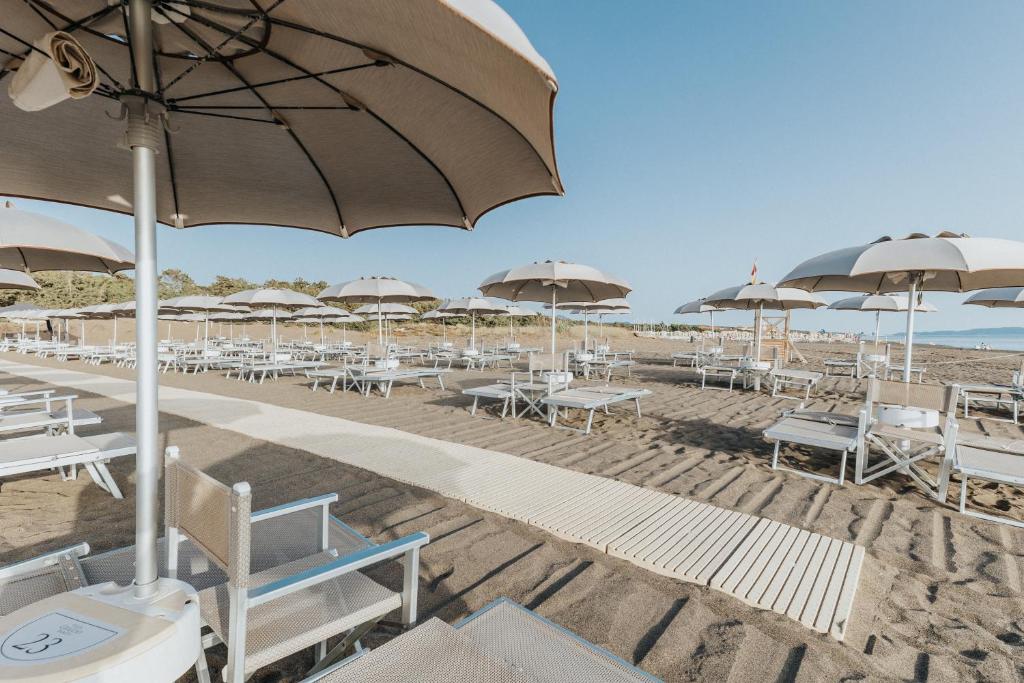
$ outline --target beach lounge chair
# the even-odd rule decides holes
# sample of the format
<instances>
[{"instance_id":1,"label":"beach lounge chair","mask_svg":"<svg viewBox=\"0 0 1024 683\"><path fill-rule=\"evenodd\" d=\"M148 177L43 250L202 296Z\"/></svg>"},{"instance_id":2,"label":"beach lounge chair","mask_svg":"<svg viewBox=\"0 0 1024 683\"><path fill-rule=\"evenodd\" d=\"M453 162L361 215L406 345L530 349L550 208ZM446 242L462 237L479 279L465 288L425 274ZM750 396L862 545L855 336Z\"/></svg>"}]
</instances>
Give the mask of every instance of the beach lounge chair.
<instances>
[{"instance_id":1,"label":"beach lounge chair","mask_svg":"<svg viewBox=\"0 0 1024 683\"><path fill-rule=\"evenodd\" d=\"M962 514L986 520L1018 527L1024 527L1024 521L980 512L967 508L968 496L967 486L969 479L973 478L1019 488L1024 487L1024 440L995 438L961 432L956 440L953 461L953 471L960 476L961 483L959 509Z\"/></svg>"},{"instance_id":2,"label":"beach lounge chair","mask_svg":"<svg viewBox=\"0 0 1024 683\"><path fill-rule=\"evenodd\" d=\"M955 414L959 393L958 386L912 384L872 378L869 383L863 415L864 433L856 459L855 481L859 485L894 472L903 472L937 500L945 500L953 457L953 445L958 429ZM934 478L917 464L921 461L935 456L939 458L938 476ZM869 461L873 449L884 456L874 463Z\"/></svg>"},{"instance_id":3,"label":"beach lounge chair","mask_svg":"<svg viewBox=\"0 0 1024 683\"><path fill-rule=\"evenodd\" d=\"M324 542L319 552L261 570L252 564L253 521L250 486L242 482L230 488L179 459L176 449L169 449L165 464L165 502L167 521L167 565L169 576L177 576L179 537L186 536L226 575L227 582L200 590L199 598L202 620L213 631L202 639L205 648L222 642L227 644L227 664L223 679L229 683L241 683L259 668L308 647L315 647L318 662L328 665L350 653L360 638L388 613L401 609L401 623L408 626L416 622L416 609L419 549L430 540L423 532L338 557ZM396 593L377 583L358 570L400 558L404 565L404 591ZM341 635L341 641L327 652L327 639Z\"/></svg>"},{"instance_id":4,"label":"beach lounge chair","mask_svg":"<svg viewBox=\"0 0 1024 683\"><path fill-rule=\"evenodd\" d=\"M891 365L886 368L884 375L886 380L893 380L904 381L904 369L902 365ZM909 373L909 381L913 381L916 375L916 383L922 383L924 375L927 369L923 366L911 366Z\"/></svg>"},{"instance_id":5,"label":"beach lounge chair","mask_svg":"<svg viewBox=\"0 0 1024 683\"><path fill-rule=\"evenodd\" d=\"M857 452L864 428L859 417L834 413L798 410L784 412L781 420L764 431L763 435L766 440L774 443L772 469L789 471L804 477L840 485L844 483L846 465L849 454ZM834 477L787 467L779 464L780 450L783 444L801 446L837 452L839 459L838 475Z\"/></svg>"},{"instance_id":6,"label":"beach lounge chair","mask_svg":"<svg viewBox=\"0 0 1024 683\"><path fill-rule=\"evenodd\" d=\"M79 588L86 584L79 561L90 550L87 543L80 543L75 545L46 553L30 559L14 563L0 568L0 616L5 616L25 606L54 595Z\"/></svg>"},{"instance_id":7,"label":"beach lounge chair","mask_svg":"<svg viewBox=\"0 0 1024 683\"><path fill-rule=\"evenodd\" d=\"M75 428L90 425L100 424L103 418L92 412L72 405L76 396L65 396L57 397L49 395L44 397L26 400L18 404L19 410L0 412L0 434L31 431L44 431L50 434L63 433L74 433Z\"/></svg>"},{"instance_id":8,"label":"beach lounge chair","mask_svg":"<svg viewBox=\"0 0 1024 683\"><path fill-rule=\"evenodd\" d=\"M608 386L591 387L567 388L542 397L539 401L548 407L548 421L552 427L556 426L559 410L577 409L587 411L588 415L583 434L590 434L594 414L596 410L601 409L607 414L611 405L626 401L634 401L638 418L642 417L640 403L640 399L652 395L651 390Z\"/></svg>"},{"instance_id":9,"label":"beach lounge chair","mask_svg":"<svg viewBox=\"0 0 1024 683\"><path fill-rule=\"evenodd\" d=\"M39 435L8 439L0 442L0 478L23 474L57 469L64 480L76 478L78 465L84 467L98 486L120 500L122 495L106 465L112 458L136 454L136 443L134 437L125 433L113 432L99 435L81 436L71 433L54 436Z\"/></svg>"},{"instance_id":10,"label":"beach lounge chair","mask_svg":"<svg viewBox=\"0 0 1024 683\"><path fill-rule=\"evenodd\" d=\"M364 396L368 396L373 387L377 387L385 398L389 398L394 382L417 382L421 388L426 388L424 380L429 378L437 381L441 390L445 390L443 376L449 371L445 369L433 368L394 369L390 370L361 366L347 366L346 371L348 376L342 388L354 387Z\"/></svg>"},{"instance_id":11,"label":"beach lounge chair","mask_svg":"<svg viewBox=\"0 0 1024 683\"><path fill-rule=\"evenodd\" d=\"M780 396L784 398L793 398L797 400L809 400L810 393L824 376L823 373L789 368L774 368L768 373L772 380L772 396ZM794 388L803 392L803 398L788 396L779 392L787 388Z\"/></svg>"},{"instance_id":12,"label":"beach lounge chair","mask_svg":"<svg viewBox=\"0 0 1024 683\"><path fill-rule=\"evenodd\" d=\"M736 366L707 364L698 366L698 372L701 376L701 390L705 389L709 376L715 380L720 380L724 379L728 380L728 389L731 394L733 390L736 378L740 372L740 368Z\"/></svg>"},{"instance_id":13,"label":"beach lounge chair","mask_svg":"<svg viewBox=\"0 0 1024 683\"><path fill-rule=\"evenodd\" d=\"M843 376L847 375L852 378L857 376L859 364L857 360L850 360L844 359L830 358L824 360L824 376Z\"/></svg>"},{"instance_id":14,"label":"beach lounge chair","mask_svg":"<svg viewBox=\"0 0 1024 683\"><path fill-rule=\"evenodd\" d=\"M689 367L696 367L701 356L700 352L673 352L671 355L672 363L673 367L677 367L680 362L684 363Z\"/></svg>"},{"instance_id":15,"label":"beach lounge chair","mask_svg":"<svg viewBox=\"0 0 1024 683\"><path fill-rule=\"evenodd\" d=\"M960 387L963 415L965 419L970 417L970 409L972 402L977 406L982 406L994 408L1007 408L1011 414L1009 420L1014 424L1019 424L1020 405L1024 400L1024 387L1013 385L987 384L962 384Z\"/></svg>"},{"instance_id":16,"label":"beach lounge chair","mask_svg":"<svg viewBox=\"0 0 1024 683\"><path fill-rule=\"evenodd\" d=\"M435 618L371 651L364 651L307 679L304 683L350 683L372 681L429 681L489 683L561 683L567 681L599 681L603 683L656 683L658 679L507 598L500 598L451 626Z\"/></svg>"}]
</instances>

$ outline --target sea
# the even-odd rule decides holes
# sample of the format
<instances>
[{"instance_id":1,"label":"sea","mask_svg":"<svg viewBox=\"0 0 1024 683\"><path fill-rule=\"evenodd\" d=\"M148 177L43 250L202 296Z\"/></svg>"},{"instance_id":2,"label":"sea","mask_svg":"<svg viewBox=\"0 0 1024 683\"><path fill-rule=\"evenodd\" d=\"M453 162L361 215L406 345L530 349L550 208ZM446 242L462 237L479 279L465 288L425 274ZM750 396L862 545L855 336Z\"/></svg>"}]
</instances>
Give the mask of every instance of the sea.
<instances>
[{"instance_id":1,"label":"sea","mask_svg":"<svg viewBox=\"0 0 1024 683\"><path fill-rule=\"evenodd\" d=\"M914 334L915 345L937 345L968 349L974 349L985 348L995 350L1024 351L1024 328L991 328L970 330L950 331L920 332ZM891 337L893 341L902 342L904 335L900 334Z\"/></svg>"}]
</instances>

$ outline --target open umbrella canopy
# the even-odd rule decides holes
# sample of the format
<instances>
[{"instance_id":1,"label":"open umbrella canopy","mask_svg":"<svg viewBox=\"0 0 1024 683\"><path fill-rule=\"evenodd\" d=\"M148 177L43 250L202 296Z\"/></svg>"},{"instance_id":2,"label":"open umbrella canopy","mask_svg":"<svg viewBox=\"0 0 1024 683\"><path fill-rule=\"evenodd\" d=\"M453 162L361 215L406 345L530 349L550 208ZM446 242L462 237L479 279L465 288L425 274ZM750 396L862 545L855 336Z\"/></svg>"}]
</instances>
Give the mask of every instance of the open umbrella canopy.
<instances>
[{"instance_id":1,"label":"open umbrella canopy","mask_svg":"<svg viewBox=\"0 0 1024 683\"><path fill-rule=\"evenodd\" d=\"M13 203L7 202L0 207L0 268L9 268L24 271L39 271L62 270L111 273L134 268L134 256L129 250L113 242L51 217L14 208ZM6 114L0 114L4 119L7 124ZM51 143L46 147L51 149L55 146ZM6 102L6 98L0 97L0 101ZM0 104L0 112L6 106Z\"/></svg>"},{"instance_id":2,"label":"open umbrella canopy","mask_svg":"<svg viewBox=\"0 0 1024 683\"><path fill-rule=\"evenodd\" d=\"M325 319L329 318L348 317L352 315L349 311L337 307L320 305L322 306L316 306L306 307L295 311L294 314L297 317L308 318L321 318Z\"/></svg>"},{"instance_id":3,"label":"open umbrella canopy","mask_svg":"<svg viewBox=\"0 0 1024 683\"><path fill-rule=\"evenodd\" d=\"M800 288L809 291L848 291L872 293L906 292L912 280L917 282L916 290L960 292L992 287L1024 285L1024 242L993 238L975 238L943 231L934 237L918 233L899 239L883 237L869 244L831 251L803 262L797 266L780 281L779 286Z\"/></svg>"},{"instance_id":4,"label":"open umbrella canopy","mask_svg":"<svg viewBox=\"0 0 1024 683\"><path fill-rule=\"evenodd\" d=\"M442 319L446 319L464 317L462 314L452 313L438 309L434 309L423 314L421 318L425 320Z\"/></svg>"},{"instance_id":5,"label":"open umbrella canopy","mask_svg":"<svg viewBox=\"0 0 1024 683\"><path fill-rule=\"evenodd\" d=\"M17 270L12 270L0 268L0 289L29 290L38 290L41 288L35 281L35 280L25 273Z\"/></svg>"},{"instance_id":6,"label":"open umbrella canopy","mask_svg":"<svg viewBox=\"0 0 1024 683\"><path fill-rule=\"evenodd\" d=\"M933 237L918 232L901 239L883 237L869 244L832 251L803 262L783 278L779 286L796 287L809 291L856 291L870 293L884 293L906 291L909 300L916 300L918 291L940 291L959 292L985 288L1019 286L1024 284L1024 242L993 238L975 238L950 232L943 232ZM908 305L903 373L905 382L909 382L911 373L915 308Z\"/></svg>"},{"instance_id":7,"label":"open umbrella canopy","mask_svg":"<svg viewBox=\"0 0 1024 683\"><path fill-rule=\"evenodd\" d=\"M506 313L507 307L502 304L480 297L463 297L449 300L440 306L439 310L449 313L460 315L501 315Z\"/></svg>"},{"instance_id":8,"label":"open umbrella canopy","mask_svg":"<svg viewBox=\"0 0 1024 683\"><path fill-rule=\"evenodd\" d=\"M354 312L361 315L370 315L375 316L379 313L384 315L401 314L415 315L417 311L415 308L404 304L396 303L385 303L375 304L367 304L356 308Z\"/></svg>"},{"instance_id":9,"label":"open umbrella canopy","mask_svg":"<svg viewBox=\"0 0 1024 683\"><path fill-rule=\"evenodd\" d=\"M1024 308L1024 287L1004 287L981 290L973 293L962 303L966 305L977 305L994 308Z\"/></svg>"},{"instance_id":10,"label":"open umbrella canopy","mask_svg":"<svg viewBox=\"0 0 1024 683\"><path fill-rule=\"evenodd\" d=\"M827 307L832 310L862 311L869 312L906 312L908 304L906 295L865 295L863 296L845 298L832 303ZM933 305L926 302L919 302L915 308L919 312L935 312L939 310Z\"/></svg>"},{"instance_id":11,"label":"open umbrella canopy","mask_svg":"<svg viewBox=\"0 0 1024 683\"><path fill-rule=\"evenodd\" d=\"M260 308L286 310L291 310L312 307L318 307L322 305L317 299L309 295L289 289L271 288L263 288L240 291L223 298L222 303L229 305L239 305L255 309Z\"/></svg>"},{"instance_id":12,"label":"open umbrella canopy","mask_svg":"<svg viewBox=\"0 0 1024 683\"><path fill-rule=\"evenodd\" d=\"M348 303L408 303L435 300L439 298L424 286L385 276L369 276L331 286L318 293L317 298L322 301Z\"/></svg>"},{"instance_id":13,"label":"open umbrella canopy","mask_svg":"<svg viewBox=\"0 0 1024 683\"><path fill-rule=\"evenodd\" d=\"M519 198L561 192L553 142L553 106L557 88L555 75L511 18L491 1L355 2L304 0L259 4L244 0L152 2L155 82L145 89L152 114L169 119L168 134L159 136L156 217L170 226L240 223L298 226L346 236L371 227L434 224L470 229L484 212ZM98 0L31 0L4 4L0 48L9 55L31 55L27 46L58 28L72 35L95 63L99 83L94 95L34 112L21 111L5 96L0 103L0 144L9 172L0 184L2 193L130 212L131 167L112 143L123 137L124 124L106 115L134 95L129 49L136 39L127 3ZM209 173L210 159L231 160ZM89 135L80 135L83 120L89 122Z\"/></svg>"},{"instance_id":14,"label":"open umbrella canopy","mask_svg":"<svg viewBox=\"0 0 1024 683\"><path fill-rule=\"evenodd\" d=\"M499 272L487 278L478 288L482 295L514 301L550 302L553 309L551 320L551 352L552 370L556 363L556 329L555 316L559 299L574 302L590 302L625 297L632 289L628 283L616 277L589 266L561 261L544 261Z\"/></svg>"},{"instance_id":15,"label":"open umbrella canopy","mask_svg":"<svg viewBox=\"0 0 1024 683\"><path fill-rule=\"evenodd\" d=\"M701 298L682 305L675 309L674 314L682 315L695 314L712 313L722 311L727 309L708 304L706 298Z\"/></svg>"},{"instance_id":16,"label":"open umbrella canopy","mask_svg":"<svg viewBox=\"0 0 1024 683\"><path fill-rule=\"evenodd\" d=\"M577 313L587 312L594 313L601 311L605 313L619 310L626 311L630 310L630 305L625 298L615 298L592 302L581 301L579 302L559 302L557 307L562 310ZM546 304L545 307L550 309L550 304Z\"/></svg>"},{"instance_id":17,"label":"open umbrella canopy","mask_svg":"<svg viewBox=\"0 0 1024 683\"><path fill-rule=\"evenodd\" d=\"M505 312L503 315L511 317L534 317L540 314L539 313L521 306L513 305L508 305Z\"/></svg>"},{"instance_id":18,"label":"open umbrella canopy","mask_svg":"<svg viewBox=\"0 0 1024 683\"><path fill-rule=\"evenodd\" d=\"M198 295L187 295L171 298L160 302L160 307L184 311L200 312L227 311L231 311L235 309L233 305L225 302L221 297Z\"/></svg>"},{"instance_id":19,"label":"open umbrella canopy","mask_svg":"<svg viewBox=\"0 0 1024 683\"><path fill-rule=\"evenodd\" d=\"M115 304L95 304L77 309L81 317L92 320L103 320L115 318Z\"/></svg>"},{"instance_id":20,"label":"open umbrella canopy","mask_svg":"<svg viewBox=\"0 0 1024 683\"><path fill-rule=\"evenodd\" d=\"M33 316L42 310L38 305L26 302L21 302L0 308L0 318L11 320L29 319L30 316Z\"/></svg>"},{"instance_id":21,"label":"open umbrella canopy","mask_svg":"<svg viewBox=\"0 0 1024 683\"><path fill-rule=\"evenodd\" d=\"M755 320L756 325L754 358L757 362L761 360L761 311L766 310L780 310L811 309L825 306L826 302L818 295L799 289L780 287L767 283L749 283L720 290L706 297L705 304L720 308L756 311Z\"/></svg>"}]
</instances>

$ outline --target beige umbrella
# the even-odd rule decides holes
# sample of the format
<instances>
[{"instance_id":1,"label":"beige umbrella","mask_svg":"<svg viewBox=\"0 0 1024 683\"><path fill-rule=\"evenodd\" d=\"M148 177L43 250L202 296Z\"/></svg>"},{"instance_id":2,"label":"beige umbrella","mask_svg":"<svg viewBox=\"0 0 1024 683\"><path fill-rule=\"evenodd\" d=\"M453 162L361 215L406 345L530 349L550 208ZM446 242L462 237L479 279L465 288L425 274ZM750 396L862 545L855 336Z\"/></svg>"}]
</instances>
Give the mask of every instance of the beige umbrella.
<instances>
[{"instance_id":1,"label":"beige umbrella","mask_svg":"<svg viewBox=\"0 0 1024 683\"><path fill-rule=\"evenodd\" d=\"M514 301L551 302L551 352L552 370L556 364L556 319L558 299L565 301L590 302L623 297L631 291L630 284L590 266L560 261L539 262L497 273L486 279L478 288L483 295Z\"/></svg>"},{"instance_id":2,"label":"beige umbrella","mask_svg":"<svg viewBox=\"0 0 1024 683\"><path fill-rule=\"evenodd\" d=\"M187 312L202 313L204 320L204 335L203 356L207 355L209 344L209 324L211 312L229 312L235 310L235 306L224 302L221 297L201 295L186 295L168 299L161 302L159 306L172 310Z\"/></svg>"},{"instance_id":3,"label":"beige umbrella","mask_svg":"<svg viewBox=\"0 0 1024 683\"><path fill-rule=\"evenodd\" d=\"M112 273L134 268L134 258L131 252L120 245L71 225L45 215L16 209L12 202L5 202L0 208L0 268L8 268L26 271L82 271ZM0 17L0 27L3 21Z\"/></svg>"},{"instance_id":4,"label":"beige umbrella","mask_svg":"<svg viewBox=\"0 0 1024 683\"><path fill-rule=\"evenodd\" d=\"M754 360L759 362L761 358L761 318L764 310L789 310L822 307L827 303L819 296L799 289L780 287L766 283L749 283L744 285L723 289L706 297L705 303L720 308L756 311L755 322L756 329L755 338Z\"/></svg>"},{"instance_id":5,"label":"beige umbrella","mask_svg":"<svg viewBox=\"0 0 1024 683\"><path fill-rule=\"evenodd\" d=\"M316 296L319 300L329 302L376 304L380 306L384 304L410 303L437 300L436 296L424 286L385 276L370 276L334 285L323 290ZM383 317L378 314L378 344L384 346ZM363 309L357 309L356 313L361 313Z\"/></svg>"},{"instance_id":6,"label":"beige umbrella","mask_svg":"<svg viewBox=\"0 0 1024 683\"><path fill-rule=\"evenodd\" d=\"M779 286L796 287L809 291L848 291L872 293L908 292L908 300L917 301L919 291L939 291L960 292L986 288L1024 285L1024 242L991 238L976 238L949 232L943 232L933 237L918 232L901 239L883 237L869 244L831 251L803 262L782 279ZM908 306L904 361L904 381L909 383L911 371L915 306Z\"/></svg>"},{"instance_id":7,"label":"beige umbrella","mask_svg":"<svg viewBox=\"0 0 1024 683\"><path fill-rule=\"evenodd\" d=\"M862 311L875 313L874 343L877 347L879 339L880 325L880 312L906 312L908 305L908 300L906 296L892 295L865 295L842 299L827 306L831 310ZM934 305L924 302L919 302L916 307L917 312L934 312L938 310Z\"/></svg>"},{"instance_id":8,"label":"beige umbrella","mask_svg":"<svg viewBox=\"0 0 1024 683\"><path fill-rule=\"evenodd\" d=\"M471 319L471 349L475 349L475 320L477 315L501 315L507 313L507 307L480 297L465 297L446 301L439 309L444 312L461 315L469 315Z\"/></svg>"},{"instance_id":9,"label":"beige umbrella","mask_svg":"<svg viewBox=\"0 0 1024 683\"><path fill-rule=\"evenodd\" d=\"M224 304L245 306L254 309L271 310L272 340L273 351L277 351L277 320L285 316L280 312L322 306L320 302L312 296L292 290L277 288L263 288L242 291L229 295L222 300Z\"/></svg>"},{"instance_id":10,"label":"beige umbrella","mask_svg":"<svg viewBox=\"0 0 1024 683\"><path fill-rule=\"evenodd\" d=\"M440 320L442 325L443 339L443 343L447 345L446 326L446 320L452 318L464 317L459 314L451 313L439 309L435 309L424 313L421 317L422 320Z\"/></svg>"},{"instance_id":11,"label":"beige umbrella","mask_svg":"<svg viewBox=\"0 0 1024 683\"><path fill-rule=\"evenodd\" d=\"M540 315L535 311L516 305L507 305L505 313L501 314L509 318L509 324L510 340L514 341L515 339L513 327L513 322L516 317L526 317L531 318Z\"/></svg>"},{"instance_id":12,"label":"beige umbrella","mask_svg":"<svg viewBox=\"0 0 1024 683\"><path fill-rule=\"evenodd\" d=\"M72 38L61 52L83 63L78 81L64 81L66 93L44 93L48 98L81 97L30 113L0 97L0 193L66 202L135 214L138 385L137 420L136 593L148 599L156 590L157 485L159 477L157 343L157 274L155 220L180 227L213 223L251 223L303 227L344 236L366 229L396 225L446 224L470 229L485 212L521 197L561 192L553 144L553 107L557 84L552 71L511 19L489 0L428 0L393 2L295 0L271 4L233 0L165 2L149 0L30 0L4 4L0 50L11 57L0 72L0 81L22 63L31 72L56 28ZM41 109L43 97L22 77L12 96L25 110ZM122 122L107 115L119 106ZM127 164L123 148L131 149L132 165Z\"/></svg>"},{"instance_id":13,"label":"beige umbrella","mask_svg":"<svg viewBox=\"0 0 1024 683\"><path fill-rule=\"evenodd\" d=\"M715 312L719 312L725 310L716 306L708 305L705 298L695 300L682 305L675 309L674 313L678 315L699 314L708 313L710 317L710 329L713 336L714 334L714 316Z\"/></svg>"},{"instance_id":14,"label":"beige umbrella","mask_svg":"<svg viewBox=\"0 0 1024 683\"><path fill-rule=\"evenodd\" d=\"M562 310L577 314L584 314L584 330L585 334L584 349L589 348L589 315L596 315L600 318L607 314L618 313L628 313L631 309L625 298L615 298L592 302L567 302L559 304ZM551 309L551 304L545 304L545 308ZM603 333L603 321L602 328Z\"/></svg>"}]
</instances>

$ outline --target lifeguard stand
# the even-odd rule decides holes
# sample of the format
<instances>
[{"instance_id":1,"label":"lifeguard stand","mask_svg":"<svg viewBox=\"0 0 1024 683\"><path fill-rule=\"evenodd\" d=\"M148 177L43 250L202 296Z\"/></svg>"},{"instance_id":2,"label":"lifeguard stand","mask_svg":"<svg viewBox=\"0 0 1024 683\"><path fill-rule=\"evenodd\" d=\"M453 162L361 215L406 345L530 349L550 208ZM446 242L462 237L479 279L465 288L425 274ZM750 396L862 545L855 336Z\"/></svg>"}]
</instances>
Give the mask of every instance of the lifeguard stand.
<instances>
[{"instance_id":1,"label":"lifeguard stand","mask_svg":"<svg viewBox=\"0 0 1024 683\"><path fill-rule=\"evenodd\" d=\"M777 358L789 363L795 358L802 364L806 363L806 359L796 347L792 339L790 326L791 312L786 310L783 315L771 315L755 314L755 324L754 333L757 334L758 326L760 326L762 336L761 351L761 357L757 360L773 360Z\"/></svg>"}]
</instances>

